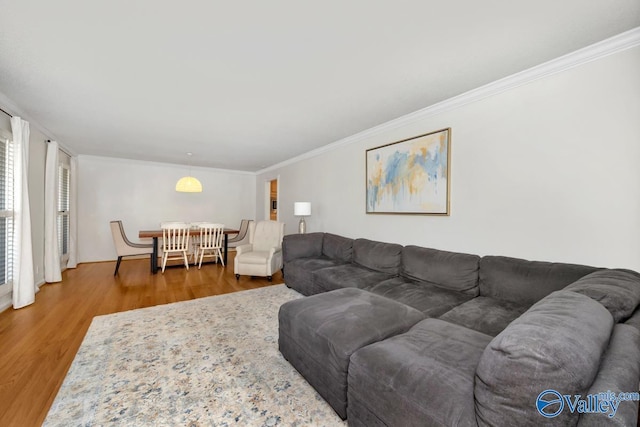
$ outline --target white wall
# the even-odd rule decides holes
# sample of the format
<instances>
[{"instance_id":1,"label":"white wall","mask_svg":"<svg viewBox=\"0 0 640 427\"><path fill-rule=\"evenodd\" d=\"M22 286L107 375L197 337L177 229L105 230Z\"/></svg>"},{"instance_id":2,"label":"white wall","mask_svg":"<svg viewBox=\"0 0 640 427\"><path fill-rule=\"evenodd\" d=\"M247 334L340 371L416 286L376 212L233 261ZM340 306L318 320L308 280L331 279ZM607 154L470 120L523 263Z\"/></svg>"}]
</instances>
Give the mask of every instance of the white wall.
<instances>
[{"instance_id":1,"label":"white wall","mask_svg":"<svg viewBox=\"0 0 640 427\"><path fill-rule=\"evenodd\" d=\"M204 168L192 168L192 174L203 183L203 193L179 193L175 191L175 184L179 178L186 175L189 170L186 166L81 155L78 159L78 240L79 262L86 262L116 259L108 221L122 219L126 233L131 240L137 241L138 231L142 229L158 229L160 221L211 221L223 223L230 227L238 227L242 218L254 219L255 209L255 174Z\"/></svg>"},{"instance_id":2,"label":"white wall","mask_svg":"<svg viewBox=\"0 0 640 427\"><path fill-rule=\"evenodd\" d=\"M296 232L297 219L293 215L293 202L311 201L313 215L306 220L309 231L326 231L343 235L481 254L498 254L532 259L640 269L640 77L640 48L635 47L492 96L436 115L428 115L400 127L384 130L295 163L274 168L257 176L257 189L264 181L280 175L279 214L288 234ZM365 215L365 150L374 147L446 127L452 127L451 196L451 215L447 217L401 215ZM263 216L264 196L260 190L256 193L257 217Z\"/></svg>"}]
</instances>

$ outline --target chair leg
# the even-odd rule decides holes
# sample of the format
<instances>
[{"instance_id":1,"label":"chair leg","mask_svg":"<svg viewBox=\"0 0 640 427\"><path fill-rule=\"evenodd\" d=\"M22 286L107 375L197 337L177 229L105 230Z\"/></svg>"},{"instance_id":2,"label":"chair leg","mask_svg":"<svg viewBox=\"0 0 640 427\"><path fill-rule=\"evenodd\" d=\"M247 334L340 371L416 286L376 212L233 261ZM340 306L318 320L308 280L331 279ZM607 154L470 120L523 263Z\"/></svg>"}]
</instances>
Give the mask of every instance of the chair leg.
<instances>
[{"instance_id":1,"label":"chair leg","mask_svg":"<svg viewBox=\"0 0 640 427\"><path fill-rule=\"evenodd\" d=\"M183 251L183 256L186 269L189 270L189 266L188 257L187 251Z\"/></svg>"},{"instance_id":2,"label":"chair leg","mask_svg":"<svg viewBox=\"0 0 640 427\"><path fill-rule=\"evenodd\" d=\"M220 260L223 267L225 266L224 259L221 252L220 248L217 248L217 256Z\"/></svg>"},{"instance_id":3,"label":"chair leg","mask_svg":"<svg viewBox=\"0 0 640 427\"><path fill-rule=\"evenodd\" d=\"M236 280L239 280L240 276L239 274L235 274Z\"/></svg>"},{"instance_id":4,"label":"chair leg","mask_svg":"<svg viewBox=\"0 0 640 427\"><path fill-rule=\"evenodd\" d=\"M167 260L167 256L168 252L164 251L163 253L162 262L162 273L164 273L166 265Z\"/></svg>"},{"instance_id":5,"label":"chair leg","mask_svg":"<svg viewBox=\"0 0 640 427\"><path fill-rule=\"evenodd\" d=\"M199 249L199 256L200 254L198 268L199 269L201 268L202 260L203 262L204 252L205 252L204 249Z\"/></svg>"},{"instance_id":6,"label":"chair leg","mask_svg":"<svg viewBox=\"0 0 640 427\"><path fill-rule=\"evenodd\" d=\"M118 272L119 268L122 258L122 256L118 256L118 257L114 273L114 276L116 276Z\"/></svg>"},{"instance_id":7,"label":"chair leg","mask_svg":"<svg viewBox=\"0 0 640 427\"><path fill-rule=\"evenodd\" d=\"M272 282L272 276L267 276L268 281L271 282Z\"/></svg>"}]
</instances>

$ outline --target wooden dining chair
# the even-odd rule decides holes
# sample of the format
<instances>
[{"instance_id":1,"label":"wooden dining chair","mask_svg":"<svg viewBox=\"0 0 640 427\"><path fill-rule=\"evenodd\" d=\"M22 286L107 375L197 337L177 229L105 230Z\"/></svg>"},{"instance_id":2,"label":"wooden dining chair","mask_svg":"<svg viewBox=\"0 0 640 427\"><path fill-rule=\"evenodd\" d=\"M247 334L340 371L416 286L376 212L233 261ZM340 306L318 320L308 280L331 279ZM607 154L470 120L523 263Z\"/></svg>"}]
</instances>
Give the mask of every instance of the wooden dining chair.
<instances>
[{"instance_id":1,"label":"wooden dining chair","mask_svg":"<svg viewBox=\"0 0 640 427\"><path fill-rule=\"evenodd\" d=\"M199 259L198 269L200 269L204 257L214 257L215 261L219 259L223 266L225 266L222 252L224 241L224 224L208 223L199 224L200 233L199 238L199 244L197 252Z\"/></svg>"},{"instance_id":2,"label":"wooden dining chair","mask_svg":"<svg viewBox=\"0 0 640 427\"><path fill-rule=\"evenodd\" d=\"M186 269L189 269L188 255L189 247L189 225L185 223L163 223L161 227L163 232L162 257L162 271L164 274L167 260L183 259ZM180 254L178 255L171 256L171 254Z\"/></svg>"}]
</instances>

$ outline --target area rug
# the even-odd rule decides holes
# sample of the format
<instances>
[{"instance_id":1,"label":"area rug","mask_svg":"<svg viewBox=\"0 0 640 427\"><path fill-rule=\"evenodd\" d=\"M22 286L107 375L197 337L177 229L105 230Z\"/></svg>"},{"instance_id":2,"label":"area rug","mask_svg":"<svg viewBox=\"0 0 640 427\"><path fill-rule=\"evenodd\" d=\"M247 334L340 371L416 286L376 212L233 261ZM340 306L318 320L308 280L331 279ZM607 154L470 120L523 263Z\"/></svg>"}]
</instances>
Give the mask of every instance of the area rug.
<instances>
[{"instance_id":1,"label":"area rug","mask_svg":"<svg viewBox=\"0 0 640 427\"><path fill-rule=\"evenodd\" d=\"M84 426L107 425L151 426L346 426L330 407L281 355L278 350L277 312L280 304L302 296L282 284L258 289L95 317L62 385L45 421L44 426Z\"/></svg>"}]
</instances>

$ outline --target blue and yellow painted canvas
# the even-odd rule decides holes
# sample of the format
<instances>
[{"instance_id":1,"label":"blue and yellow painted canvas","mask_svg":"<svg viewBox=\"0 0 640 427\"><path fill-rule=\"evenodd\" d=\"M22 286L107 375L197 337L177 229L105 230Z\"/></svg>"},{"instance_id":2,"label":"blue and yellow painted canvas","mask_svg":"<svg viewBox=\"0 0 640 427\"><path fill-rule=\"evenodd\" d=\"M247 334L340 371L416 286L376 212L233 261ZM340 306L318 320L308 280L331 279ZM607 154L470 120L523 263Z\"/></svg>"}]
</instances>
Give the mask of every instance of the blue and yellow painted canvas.
<instances>
[{"instance_id":1,"label":"blue and yellow painted canvas","mask_svg":"<svg viewBox=\"0 0 640 427\"><path fill-rule=\"evenodd\" d=\"M449 215L449 208L450 128L367 150L366 155L367 193L367 213L393 213Z\"/></svg>"}]
</instances>

